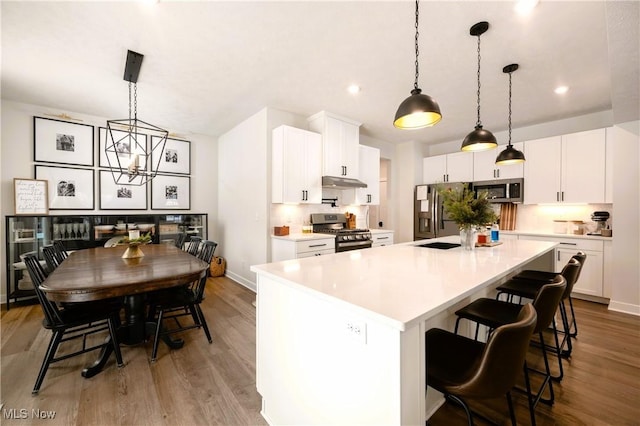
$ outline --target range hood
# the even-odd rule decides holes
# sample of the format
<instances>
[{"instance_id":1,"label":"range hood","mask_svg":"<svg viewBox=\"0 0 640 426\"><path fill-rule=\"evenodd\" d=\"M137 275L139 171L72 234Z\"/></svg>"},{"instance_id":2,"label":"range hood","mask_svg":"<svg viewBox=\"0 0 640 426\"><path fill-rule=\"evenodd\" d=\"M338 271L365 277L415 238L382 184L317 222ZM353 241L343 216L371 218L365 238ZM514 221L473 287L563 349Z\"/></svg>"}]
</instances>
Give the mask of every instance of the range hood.
<instances>
[{"instance_id":1,"label":"range hood","mask_svg":"<svg viewBox=\"0 0 640 426\"><path fill-rule=\"evenodd\" d=\"M362 188L366 188L367 184L359 180L352 178L329 176L322 176L322 185L324 188L343 189Z\"/></svg>"}]
</instances>

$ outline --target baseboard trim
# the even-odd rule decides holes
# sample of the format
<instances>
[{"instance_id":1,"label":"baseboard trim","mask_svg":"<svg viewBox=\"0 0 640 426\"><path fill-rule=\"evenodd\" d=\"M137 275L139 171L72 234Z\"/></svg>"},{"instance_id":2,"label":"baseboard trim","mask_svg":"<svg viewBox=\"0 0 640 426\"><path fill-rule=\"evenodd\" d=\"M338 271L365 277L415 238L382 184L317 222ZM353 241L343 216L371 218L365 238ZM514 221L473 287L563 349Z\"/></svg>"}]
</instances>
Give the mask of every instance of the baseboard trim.
<instances>
[{"instance_id":1,"label":"baseboard trim","mask_svg":"<svg viewBox=\"0 0 640 426\"><path fill-rule=\"evenodd\" d=\"M227 269L225 276L236 282L241 285L249 289L255 293L257 292L257 287L256 283L254 283L235 273Z\"/></svg>"},{"instance_id":2,"label":"baseboard trim","mask_svg":"<svg viewBox=\"0 0 640 426\"><path fill-rule=\"evenodd\" d=\"M640 305L635 305L627 303L615 301L611 300L608 306L608 310L639 316L640 316Z\"/></svg>"}]
</instances>

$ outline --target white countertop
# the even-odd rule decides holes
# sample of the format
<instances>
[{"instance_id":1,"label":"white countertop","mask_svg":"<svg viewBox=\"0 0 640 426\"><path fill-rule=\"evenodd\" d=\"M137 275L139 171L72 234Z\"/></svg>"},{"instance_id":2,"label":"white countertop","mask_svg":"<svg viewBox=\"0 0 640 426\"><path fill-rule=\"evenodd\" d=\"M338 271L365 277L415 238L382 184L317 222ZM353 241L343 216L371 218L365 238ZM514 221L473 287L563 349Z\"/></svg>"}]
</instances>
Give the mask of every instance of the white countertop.
<instances>
[{"instance_id":1,"label":"white countertop","mask_svg":"<svg viewBox=\"0 0 640 426\"><path fill-rule=\"evenodd\" d=\"M421 241L300 259L251 266L251 271L264 275L286 285L291 285L336 303L346 303L363 314L403 331L410 323L432 316L495 281L516 271L530 261L553 249L557 243L541 241L521 240L505 240L500 246L477 248L473 251L465 251L460 247L447 250L440 250L415 246L427 242ZM429 242L440 241L459 242L458 236L429 240Z\"/></svg>"},{"instance_id":2,"label":"white countertop","mask_svg":"<svg viewBox=\"0 0 640 426\"><path fill-rule=\"evenodd\" d=\"M598 240L611 241L614 237L605 237L598 235L590 235L582 234L582 235L562 233L543 232L531 231L522 231L518 230L510 231L504 231L500 230L500 232L509 235L528 235L533 236L542 237L546 236L556 238L572 238L590 240Z\"/></svg>"}]
</instances>

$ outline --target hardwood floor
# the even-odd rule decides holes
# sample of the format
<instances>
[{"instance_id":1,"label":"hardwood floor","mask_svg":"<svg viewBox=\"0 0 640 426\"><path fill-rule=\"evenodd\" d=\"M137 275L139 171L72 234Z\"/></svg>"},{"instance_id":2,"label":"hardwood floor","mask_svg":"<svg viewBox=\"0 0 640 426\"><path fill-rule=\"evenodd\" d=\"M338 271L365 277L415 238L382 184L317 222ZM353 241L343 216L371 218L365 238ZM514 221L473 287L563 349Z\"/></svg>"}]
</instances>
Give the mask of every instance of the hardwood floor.
<instances>
[{"instance_id":1,"label":"hardwood floor","mask_svg":"<svg viewBox=\"0 0 640 426\"><path fill-rule=\"evenodd\" d=\"M95 354L84 354L52 365L37 396L30 394L51 333L41 327L42 314L38 305L12 308L9 312L3 310L1 320L1 404L0 423L7 425L47 424L52 425L266 425L260 414L261 400L255 388L255 309L252 305L256 294L226 278L209 279L203 309L212 333L213 343L209 344L201 330L184 333L185 348L173 352L161 343L157 363L150 364L151 343L122 348L126 367L117 369L113 356L102 373L90 379L80 377L80 370L95 359ZM556 402L554 406L538 405L537 425L640 425L640 318L608 311L605 306L577 300L575 306L579 324L579 333L571 360L565 363L565 379L555 386ZM456 406L445 404L430 420L431 426L466 424L464 413ZM500 400L472 404L473 408L493 419L506 422L506 401ZM514 393L518 424L529 424L526 400L522 394ZM38 411L43 415L55 411L55 417L46 421L34 418ZM486 424L478 419L476 425Z\"/></svg>"}]
</instances>

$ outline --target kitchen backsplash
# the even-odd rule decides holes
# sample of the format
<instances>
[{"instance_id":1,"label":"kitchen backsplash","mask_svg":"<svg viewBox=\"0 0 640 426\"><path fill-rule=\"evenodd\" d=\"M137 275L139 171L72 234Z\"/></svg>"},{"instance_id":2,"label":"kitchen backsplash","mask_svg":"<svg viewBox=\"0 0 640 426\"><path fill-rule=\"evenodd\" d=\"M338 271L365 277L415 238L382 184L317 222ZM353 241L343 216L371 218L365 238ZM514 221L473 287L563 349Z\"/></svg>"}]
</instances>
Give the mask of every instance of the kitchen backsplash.
<instances>
[{"instance_id":1,"label":"kitchen backsplash","mask_svg":"<svg viewBox=\"0 0 640 426\"><path fill-rule=\"evenodd\" d=\"M586 228L586 233L595 230L596 225L591 219L591 214L595 211L606 211L610 213L608 224L614 227L613 204L566 205L525 205L519 204L517 208L517 213L516 230L526 232L554 233L554 220L577 221L584 221Z\"/></svg>"},{"instance_id":2,"label":"kitchen backsplash","mask_svg":"<svg viewBox=\"0 0 640 426\"><path fill-rule=\"evenodd\" d=\"M282 204L271 204L270 226L271 232L275 226L283 226L285 225L290 227L290 233L298 233L302 232L302 226L306 224L310 224L310 215L313 213L342 213L349 212L356 215L356 228L368 228L368 206L344 206L332 207L328 204L316 205L308 205L302 204L298 205Z\"/></svg>"}]
</instances>

